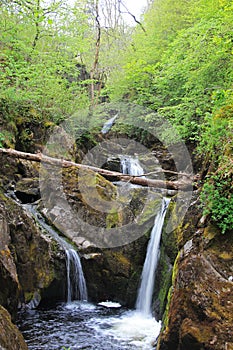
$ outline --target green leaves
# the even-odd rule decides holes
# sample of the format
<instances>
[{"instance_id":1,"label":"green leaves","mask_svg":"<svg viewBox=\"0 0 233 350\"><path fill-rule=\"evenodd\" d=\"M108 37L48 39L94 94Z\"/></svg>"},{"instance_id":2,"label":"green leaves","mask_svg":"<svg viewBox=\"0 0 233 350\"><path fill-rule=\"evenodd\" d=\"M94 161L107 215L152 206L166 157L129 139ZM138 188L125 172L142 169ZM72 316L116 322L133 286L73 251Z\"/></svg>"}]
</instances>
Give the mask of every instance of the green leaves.
<instances>
[{"instance_id":1,"label":"green leaves","mask_svg":"<svg viewBox=\"0 0 233 350\"><path fill-rule=\"evenodd\" d=\"M191 3L186 1L175 2L170 0L163 1L155 0L145 18L146 33L136 32L134 37L133 50L128 51L127 63L123 65L123 73L119 73L119 79L114 81L115 88L111 85L112 97L119 96L120 89L122 89L122 96L126 95L133 101L150 107L172 121L173 125L177 128L184 139L199 140L200 125L204 122L206 114L213 112L224 103L224 96L221 97L221 92L232 89L233 67L232 42L232 19L230 19L227 3L220 3L210 0L196 0Z\"/></svg>"},{"instance_id":2,"label":"green leaves","mask_svg":"<svg viewBox=\"0 0 233 350\"><path fill-rule=\"evenodd\" d=\"M88 104L88 92L86 87L82 84L80 76L79 62L75 59L78 53L82 53L88 49L89 42L83 37L88 25L85 13L80 16L80 11L68 6L64 7L60 7L61 1L54 1L44 9L42 2L33 1L27 2L22 0L8 5L3 5L0 9L0 29L1 41L0 46L1 50L0 59L0 97L6 98L7 101L22 101L22 104L28 100L36 107L49 114L54 115L54 119L57 122L73 113L79 108L82 108Z\"/></svg>"},{"instance_id":3,"label":"green leaves","mask_svg":"<svg viewBox=\"0 0 233 350\"><path fill-rule=\"evenodd\" d=\"M0 147L3 147L3 142L5 139L5 135L4 137L3 133L0 132Z\"/></svg>"},{"instance_id":4,"label":"green leaves","mask_svg":"<svg viewBox=\"0 0 233 350\"><path fill-rule=\"evenodd\" d=\"M221 229L223 234L232 229L233 225L233 218L232 214L233 210L233 194L232 187L233 189L232 176L233 172L231 167L231 176L224 175L220 172L211 176L204 185L201 195L201 199L203 204L203 211L204 215L211 214L211 220L215 222L217 226Z\"/></svg>"}]
</instances>

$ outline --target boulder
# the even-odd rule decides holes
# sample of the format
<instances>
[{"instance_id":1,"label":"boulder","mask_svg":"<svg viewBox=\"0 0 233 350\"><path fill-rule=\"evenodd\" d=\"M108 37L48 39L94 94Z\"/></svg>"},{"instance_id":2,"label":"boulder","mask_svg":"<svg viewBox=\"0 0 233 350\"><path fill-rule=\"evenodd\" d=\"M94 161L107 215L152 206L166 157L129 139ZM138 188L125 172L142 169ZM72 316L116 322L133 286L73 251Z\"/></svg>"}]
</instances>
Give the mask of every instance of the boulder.
<instances>
[{"instance_id":1,"label":"boulder","mask_svg":"<svg viewBox=\"0 0 233 350\"><path fill-rule=\"evenodd\" d=\"M28 348L23 337L21 333L16 326L12 323L10 314L9 314L7 310L1 306L0 307L0 349L3 350L27 350Z\"/></svg>"},{"instance_id":2,"label":"boulder","mask_svg":"<svg viewBox=\"0 0 233 350\"><path fill-rule=\"evenodd\" d=\"M227 235L216 234L216 229L212 226L208 226L205 230L199 231L199 239L189 240L180 251L177 257L173 272L173 285L169 294L169 304L164 324L164 329L160 337L158 350L174 350L197 349L219 350L232 349L233 347L232 327L233 321L233 284L230 277L233 275L233 254L232 250L233 236Z\"/></svg>"},{"instance_id":3,"label":"boulder","mask_svg":"<svg viewBox=\"0 0 233 350\"><path fill-rule=\"evenodd\" d=\"M64 299L65 295L64 285L63 281L66 275L65 256L63 249L37 225L30 213L19 204L1 194L0 201L0 236L1 240L0 261L0 278L1 284L0 297L0 301L11 313L15 312L18 306L28 304L31 300L35 299L35 293L39 293L44 298L51 298ZM34 302L28 305L35 304Z\"/></svg>"},{"instance_id":4,"label":"boulder","mask_svg":"<svg viewBox=\"0 0 233 350\"><path fill-rule=\"evenodd\" d=\"M4 204L0 202L0 279L1 283L0 294L0 304L9 309L13 314L17 308L18 301L20 288L16 266L13 257L9 248L10 240L11 242L10 236L10 232L8 223L6 219L6 212Z\"/></svg>"}]
</instances>

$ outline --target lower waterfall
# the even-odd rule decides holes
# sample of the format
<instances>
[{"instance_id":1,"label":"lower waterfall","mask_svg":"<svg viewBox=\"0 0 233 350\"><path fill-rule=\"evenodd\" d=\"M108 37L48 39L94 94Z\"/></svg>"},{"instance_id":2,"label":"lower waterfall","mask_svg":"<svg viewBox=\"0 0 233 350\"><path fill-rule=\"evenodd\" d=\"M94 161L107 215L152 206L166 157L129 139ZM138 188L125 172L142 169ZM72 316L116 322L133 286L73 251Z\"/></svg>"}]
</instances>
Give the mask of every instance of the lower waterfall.
<instances>
[{"instance_id":1,"label":"lower waterfall","mask_svg":"<svg viewBox=\"0 0 233 350\"><path fill-rule=\"evenodd\" d=\"M159 247L160 241L164 220L166 213L170 200L165 198L163 198L162 204L160 210L157 215L155 219L153 228L151 232L151 236L150 240L148 244L146 256L141 277L141 282L138 294L136 305L136 309L141 312L145 315L151 315L152 311L151 309L153 292L155 275L157 265L159 258Z\"/></svg>"},{"instance_id":2,"label":"lower waterfall","mask_svg":"<svg viewBox=\"0 0 233 350\"><path fill-rule=\"evenodd\" d=\"M82 349L111 350L154 350L156 341L161 329L161 321L157 321L152 315L151 309L155 274L157 264L159 257L159 246L162 229L167 207L169 203L169 199L163 199L160 209L155 219L147 251L141 278L141 284L138 292L138 296L136 306L136 310L127 310L118 303L107 300L97 304L98 305L87 302L87 290L81 264L78 253L49 225L45 222L43 218L33 205L25 205L27 210L30 211L36 220L63 248L66 254L67 280L67 302L59 304L54 308L31 310L29 312L21 314L19 320L19 326L26 340L30 350L55 350L63 348L75 350ZM139 162L132 162L133 158L127 161L134 163L137 172L144 174ZM129 166L127 172L131 172L133 167Z\"/></svg>"},{"instance_id":3,"label":"lower waterfall","mask_svg":"<svg viewBox=\"0 0 233 350\"><path fill-rule=\"evenodd\" d=\"M33 205L25 204L24 208L31 213L40 226L45 229L48 234L54 238L61 246L64 250L66 254L66 259L67 281L67 302L71 302L73 300L78 300L87 301L88 297L86 283L81 264L80 258L76 250L74 250L72 246L64 239L60 236L58 234L51 226L47 224L41 215L36 209Z\"/></svg>"},{"instance_id":4,"label":"lower waterfall","mask_svg":"<svg viewBox=\"0 0 233 350\"><path fill-rule=\"evenodd\" d=\"M73 249L66 249L66 253L67 275L67 302L71 302L73 300L87 300L88 297L86 284L84 276L80 259L78 253Z\"/></svg>"}]
</instances>

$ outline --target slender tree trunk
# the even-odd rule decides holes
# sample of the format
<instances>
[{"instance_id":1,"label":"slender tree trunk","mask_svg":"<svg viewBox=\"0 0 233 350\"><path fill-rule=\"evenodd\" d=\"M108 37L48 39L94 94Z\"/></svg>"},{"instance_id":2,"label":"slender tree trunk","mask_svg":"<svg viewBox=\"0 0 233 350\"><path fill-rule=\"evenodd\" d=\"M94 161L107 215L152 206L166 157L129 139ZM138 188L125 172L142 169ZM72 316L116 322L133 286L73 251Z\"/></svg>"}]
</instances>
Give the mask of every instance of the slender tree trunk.
<instances>
[{"instance_id":1,"label":"slender tree trunk","mask_svg":"<svg viewBox=\"0 0 233 350\"><path fill-rule=\"evenodd\" d=\"M94 79L96 74L99 60L100 47L101 37L101 26L99 18L99 2L100 1L96 0L95 5L95 12L96 16L95 18L97 29L97 35L95 47L95 54L93 66L90 73L90 77L92 81L91 84L91 105L94 106L95 104L95 83Z\"/></svg>"}]
</instances>

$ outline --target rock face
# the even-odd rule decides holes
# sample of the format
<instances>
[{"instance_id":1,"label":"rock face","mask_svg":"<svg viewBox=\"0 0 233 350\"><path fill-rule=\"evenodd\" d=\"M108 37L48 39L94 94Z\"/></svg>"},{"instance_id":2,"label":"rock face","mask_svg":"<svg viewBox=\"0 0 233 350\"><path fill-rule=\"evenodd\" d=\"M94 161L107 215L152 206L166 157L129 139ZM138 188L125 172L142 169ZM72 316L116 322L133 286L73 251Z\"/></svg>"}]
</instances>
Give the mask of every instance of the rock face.
<instances>
[{"instance_id":1,"label":"rock face","mask_svg":"<svg viewBox=\"0 0 233 350\"><path fill-rule=\"evenodd\" d=\"M119 302L123 305L134 309L136 300L138 287L146 250L148 238L145 236L127 246L111 249L95 249L91 248L87 249L90 253L83 251L84 255L83 254L82 264L86 278L89 299L93 301L103 301L110 300Z\"/></svg>"},{"instance_id":2,"label":"rock face","mask_svg":"<svg viewBox=\"0 0 233 350\"><path fill-rule=\"evenodd\" d=\"M0 202L0 276L1 280L0 299L0 304L8 308L12 312L16 311L19 295L20 287L15 263L12 256L11 252L9 248L10 240L10 232L8 224L6 218L6 212L4 204Z\"/></svg>"},{"instance_id":3,"label":"rock face","mask_svg":"<svg viewBox=\"0 0 233 350\"><path fill-rule=\"evenodd\" d=\"M158 350L184 350L188 349L207 350L216 350L233 349L232 325L233 323L233 285L232 281L233 269L233 253L232 249L233 237L229 235L221 235L216 228L210 225L197 229L197 225L192 226L193 220L197 220L197 215L190 222L189 231L186 223L180 233L180 247L184 242L186 237L186 242L179 251L173 270L173 282L169 292L167 309L164 321L164 328L159 340ZM201 219L199 226L204 225ZM192 232L196 226L196 232ZM191 234L191 238L187 240Z\"/></svg>"},{"instance_id":4,"label":"rock face","mask_svg":"<svg viewBox=\"0 0 233 350\"><path fill-rule=\"evenodd\" d=\"M34 220L22 207L15 202L1 194L0 201L0 239L1 243L0 258L0 274L1 286L0 296L1 304L13 313L16 309L19 302L25 304L31 301L36 293L46 296L52 293L53 285L61 285L56 291L57 298L64 298L64 292L63 281L66 277L65 271L64 254L56 242L55 242L39 230Z\"/></svg>"},{"instance_id":5,"label":"rock face","mask_svg":"<svg viewBox=\"0 0 233 350\"><path fill-rule=\"evenodd\" d=\"M151 205L144 204L150 194L146 188L142 191L136 190L130 198L126 192L119 193L115 186L102 177L90 171L80 177L75 168L65 172L58 169L53 178L53 174L42 189L43 195L40 205L41 211L79 248L90 300L99 301L109 299L130 307L134 307L141 272L145 257L149 234L154 219L156 203L160 198L154 198ZM233 288L233 254L232 249L233 237L229 234L221 235L216 228L207 223L201 216L199 206L198 193L194 193L192 203L182 224L171 234L163 233L160 259L156 280L154 311L163 320L163 327L156 350L233 350L233 342L231 329L233 322L233 306L232 302ZM13 314L20 303L35 306L42 300L65 299L65 257L59 246L37 227L33 218L24 211L20 205L0 194L0 284L5 287L0 289L0 303ZM9 180L23 198L30 202L38 198L38 171L27 162L10 161L9 169L3 160L2 165L2 185L6 187ZM114 227L121 238L124 225L133 222L136 217L142 234L134 241L124 246L117 246L114 241L109 241L111 248L95 244L96 229L103 228L103 233ZM106 204L118 196L123 206L123 210L103 210L102 201ZM85 225L80 221L72 221L71 208L91 228L88 232ZM175 202L171 202L170 210L175 219ZM57 182L56 176L60 176L60 182ZM86 199L92 199L90 204ZM106 242L102 236L102 243Z\"/></svg>"},{"instance_id":6,"label":"rock face","mask_svg":"<svg viewBox=\"0 0 233 350\"><path fill-rule=\"evenodd\" d=\"M123 210L108 210L104 213L102 206L102 199L106 204L119 195L115 186L101 176L86 171L82 191L78 185L82 184L82 178L75 168L67 171L62 171L61 189L58 185L51 172L43 194L42 199L39 205L41 211L78 247L81 257L88 288L89 299L95 301L102 301L108 299L118 301L125 305L134 307L141 272L145 257L150 228L152 227L155 214L155 209L161 199L160 195L150 194L147 188L140 189L135 188L129 196L128 189L120 193ZM65 263L63 254L56 244L49 239L35 224L34 219L23 210L21 206L6 198L2 195L7 227L9 235L9 245L11 249L11 255L16 277L15 287L17 291L13 292L9 291L8 295L19 295L15 299L14 310L20 300L21 304L25 302L30 306L35 306L42 300L57 298L65 299L64 281L62 284L62 275L65 282ZM122 235L121 227L128 223L132 223L136 217L139 221L139 232L138 239L127 245L111 248L100 248L86 238L86 226L72 220L71 209L86 223L93 226L93 236L98 228L104 228L105 232L112 229L116 229L117 234ZM38 170L29 162L15 162L14 167L10 167L10 178L15 190L15 195L19 193L20 199L30 203L37 199L38 193ZM153 197L149 205L146 201L148 195ZM91 204L86 202L86 198L91 198ZM10 299L5 297L5 303Z\"/></svg>"},{"instance_id":7,"label":"rock face","mask_svg":"<svg viewBox=\"0 0 233 350\"><path fill-rule=\"evenodd\" d=\"M63 187L56 179L56 174L50 173L50 180L42 184L42 203L47 205L41 210L73 243L77 245L82 258L82 264L87 283L89 298L93 301L113 300L134 308L139 281L144 261L149 234L156 214L156 208L161 201L161 196L144 188L142 189L135 188L129 197L129 192L121 192L118 203L122 203L123 209L112 210L108 203L112 203L119 194L116 187L101 176L96 174L89 170L85 172L85 178L77 170L72 168L67 171L63 171ZM128 224L138 228L138 232L124 232L124 227ZM121 239L122 237L130 242L126 245ZM135 235L136 239L130 240L130 235ZM138 225L133 224L136 216ZM145 201L150 196L153 201Z\"/></svg>"},{"instance_id":8,"label":"rock face","mask_svg":"<svg viewBox=\"0 0 233 350\"><path fill-rule=\"evenodd\" d=\"M4 306L11 314L15 318L18 307L36 308L41 300L55 300L60 299L64 300L65 294L65 287L66 273L65 268L64 253L56 243L39 230L33 219L22 207L12 200L0 193L0 299L0 338L1 349L11 350L28 349L21 334L12 322L9 313L1 306Z\"/></svg>"},{"instance_id":9,"label":"rock face","mask_svg":"<svg viewBox=\"0 0 233 350\"><path fill-rule=\"evenodd\" d=\"M21 333L20 333L18 329L11 321L11 317L7 310L0 306L0 349L3 350L27 350L28 348Z\"/></svg>"}]
</instances>

